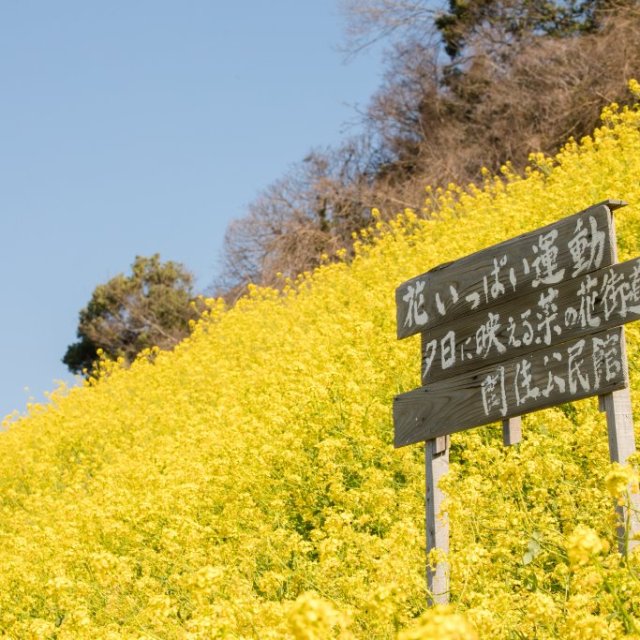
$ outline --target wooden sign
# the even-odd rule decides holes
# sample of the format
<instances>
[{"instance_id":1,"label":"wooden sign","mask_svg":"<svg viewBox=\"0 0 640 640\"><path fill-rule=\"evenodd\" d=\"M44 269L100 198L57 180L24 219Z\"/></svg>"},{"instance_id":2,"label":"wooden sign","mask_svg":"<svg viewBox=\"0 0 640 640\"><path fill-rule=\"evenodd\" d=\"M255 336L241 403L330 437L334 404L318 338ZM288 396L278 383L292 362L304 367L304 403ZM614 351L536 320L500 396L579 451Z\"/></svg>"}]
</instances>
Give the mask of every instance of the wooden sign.
<instances>
[{"instance_id":1,"label":"wooden sign","mask_svg":"<svg viewBox=\"0 0 640 640\"><path fill-rule=\"evenodd\" d=\"M640 318L640 258L636 258L528 294L514 300L508 300L488 310L467 315L422 333L422 384L444 379L516 356L521 356L540 349L578 338Z\"/></svg>"},{"instance_id":2,"label":"wooden sign","mask_svg":"<svg viewBox=\"0 0 640 640\"><path fill-rule=\"evenodd\" d=\"M398 447L447 435L470 428L520 415L573 400L612 392L627 386L627 369L621 328L616 328L534 352L524 357L515 358L427 385L410 392L396 396L394 404L395 446Z\"/></svg>"},{"instance_id":3,"label":"wooden sign","mask_svg":"<svg viewBox=\"0 0 640 640\"><path fill-rule=\"evenodd\" d=\"M512 239L453 262L441 265L400 285L396 291L397 321L397 337L401 339L453 320L471 312L489 308L509 298L514 299L522 295L590 272L613 263L614 250L610 210L624 205L618 201L607 201L548 226Z\"/></svg>"},{"instance_id":4,"label":"wooden sign","mask_svg":"<svg viewBox=\"0 0 640 640\"><path fill-rule=\"evenodd\" d=\"M421 333L422 387L394 398L395 447L425 441L427 495L427 549L448 549L448 521L437 517L442 495L436 484L448 467L448 442L451 433L502 420L505 445L519 442L521 414L594 395L601 396L601 407L607 411L611 460L623 463L635 449L631 414L623 323L640 319L640 257L618 265L612 211L626 203L608 200L557 222L438 267L398 286L396 293L398 339ZM445 562L427 569L432 602L448 601L448 570ZM619 508L620 522L630 521L632 533L640 530L637 514L629 516Z\"/></svg>"}]
</instances>

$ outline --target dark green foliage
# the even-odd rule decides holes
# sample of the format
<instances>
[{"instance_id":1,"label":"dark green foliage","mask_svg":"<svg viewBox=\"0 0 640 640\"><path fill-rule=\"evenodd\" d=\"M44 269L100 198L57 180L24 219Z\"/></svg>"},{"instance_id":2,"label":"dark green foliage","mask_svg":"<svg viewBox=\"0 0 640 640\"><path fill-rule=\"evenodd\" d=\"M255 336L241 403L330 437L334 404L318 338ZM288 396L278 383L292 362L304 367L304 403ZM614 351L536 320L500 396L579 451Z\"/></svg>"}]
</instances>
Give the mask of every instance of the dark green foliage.
<instances>
[{"instance_id":1,"label":"dark green foliage","mask_svg":"<svg viewBox=\"0 0 640 640\"><path fill-rule=\"evenodd\" d=\"M502 37L499 43L509 45L521 40L528 35L566 36L593 31L597 26L598 13L612 3L605 0L569 0L562 2L543 0L449 0L447 12L440 14L435 21L435 25L440 33L445 50L452 60L459 58L468 43L479 37L486 39L489 29Z\"/></svg>"},{"instance_id":2,"label":"dark green foliage","mask_svg":"<svg viewBox=\"0 0 640 640\"><path fill-rule=\"evenodd\" d=\"M96 287L88 304L80 313L77 335L79 340L68 347L62 360L72 372L79 373L90 369L98 356L99 348L110 358L122 357L130 363L141 350L151 347L171 348L189 333L189 321L198 317L196 307L192 302L192 276L181 264L170 261L161 262L159 254L147 258L138 256L133 263L131 275L120 274L103 284Z\"/></svg>"}]
</instances>

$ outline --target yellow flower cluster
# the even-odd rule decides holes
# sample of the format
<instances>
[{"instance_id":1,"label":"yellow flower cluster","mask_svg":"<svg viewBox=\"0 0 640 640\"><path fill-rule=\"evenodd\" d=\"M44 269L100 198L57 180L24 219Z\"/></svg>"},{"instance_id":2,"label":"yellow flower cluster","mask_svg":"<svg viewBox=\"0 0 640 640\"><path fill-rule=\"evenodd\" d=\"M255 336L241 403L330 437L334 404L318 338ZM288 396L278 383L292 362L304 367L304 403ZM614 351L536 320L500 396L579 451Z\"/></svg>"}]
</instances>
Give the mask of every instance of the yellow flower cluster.
<instances>
[{"instance_id":1,"label":"yellow flower cluster","mask_svg":"<svg viewBox=\"0 0 640 640\"><path fill-rule=\"evenodd\" d=\"M297 598L289 615L289 628L295 640L322 640L333 637L344 638L352 638L353 636L345 630L348 625L348 616L336 610L332 603L321 598L312 592L305 592Z\"/></svg>"},{"instance_id":2,"label":"yellow flower cluster","mask_svg":"<svg viewBox=\"0 0 640 640\"><path fill-rule=\"evenodd\" d=\"M357 237L352 263L326 261L317 271L287 283L284 293L256 287L231 310L214 299L189 338L171 352L146 352L127 370L106 360L86 386L54 391L47 406L31 405L25 417L7 420L0 444L0 637L72 639L208 639L396 638L565 639L640 637L640 569L637 553L618 554L614 500L631 476L609 465L606 424L593 399L541 411L523 418L523 443L505 449L498 426L475 429L452 436L450 473L443 480L450 523L451 607L428 610L425 586L423 449L419 445L393 450L392 397L419 385L420 339L396 341L394 291L398 284L437 265L543 225L610 197L632 203L616 213L620 260L640 255L640 112L612 106L605 110L603 126L583 141L571 141L555 159L536 156L524 177L508 168L479 187L427 190L423 211L405 211L388 224L375 214L371 228ZM638 326L627 327L632 395L637 416L640 397Z\"/></svg>"},{"instance_id":3,"label":"yellow flower cluster","mask_svg":"<svg viewBox=\"0 0 640 640\"><path fill-rule=\"evenodd\" d=\"M568 538L567 543L567 554L571 565L582 565L586 564L594 557L606 550L607 546L592 528L579 524Z\"/></svg>"},{"instance_id":4,"label":"yellow flower cluster","mask_svg":"<svg viewBox=\"0 0 640 640\"><path fill-rule=\"evenodd\" d=\"M477 632L462 615L452 611L450 607L443 607L439 606L424 613L410 629L402 631L398 634L398 640L424 640L428 639L449 640L478 640Z\"/></svg>"},{"instance_id":5,"label":"yellow flower cluster","mask_svg":"<svg viewBox=\"0 0 640 640\"><path fill-rule=\"evenodd\" d=\"M626 492L638 493L639 489L638 485L639 480L637 471L629 465L621 465L615 462L606 476L604 481L607 489L613 498L622 501Z\"/></svg>"}]
</instances>

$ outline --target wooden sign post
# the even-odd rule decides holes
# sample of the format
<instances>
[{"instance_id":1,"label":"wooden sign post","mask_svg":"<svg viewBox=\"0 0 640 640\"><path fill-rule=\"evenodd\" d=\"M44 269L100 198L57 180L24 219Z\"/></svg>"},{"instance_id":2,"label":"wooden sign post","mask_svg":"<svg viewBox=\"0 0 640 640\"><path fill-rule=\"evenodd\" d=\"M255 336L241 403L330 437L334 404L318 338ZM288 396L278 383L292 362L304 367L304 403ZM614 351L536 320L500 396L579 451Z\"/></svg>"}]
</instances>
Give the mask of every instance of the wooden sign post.
<instances>
[{"instance_id":1,"label":"wooden sign post","mask_svg":"<svg viewBox=\"0 0 640 640\"><path fill-rule=\"evenodd\" d=\"M600 407L607 412L611 460L623 463L635 450L623 324L640 318L640 258L618 263L612 211L626 203L609 200L547 226L438 267L400 285L396 292L398 339L421 333L422 386L394 398L394 443L396 448L425 440L427 553L437 548L447 553L449 542L447 514L441 512L442 495L437 482L448 470L449 434L501 420L505 446L521 441L521 414L594 395L600 396ZM427 578L432 603L448 602L448 569L444 561L428 567ZM627 521L632 533L640 530L637 513L620 511L620 535ZM620 536L620 550L628 549L627 542Z\"/></svg>"}]
</instances>

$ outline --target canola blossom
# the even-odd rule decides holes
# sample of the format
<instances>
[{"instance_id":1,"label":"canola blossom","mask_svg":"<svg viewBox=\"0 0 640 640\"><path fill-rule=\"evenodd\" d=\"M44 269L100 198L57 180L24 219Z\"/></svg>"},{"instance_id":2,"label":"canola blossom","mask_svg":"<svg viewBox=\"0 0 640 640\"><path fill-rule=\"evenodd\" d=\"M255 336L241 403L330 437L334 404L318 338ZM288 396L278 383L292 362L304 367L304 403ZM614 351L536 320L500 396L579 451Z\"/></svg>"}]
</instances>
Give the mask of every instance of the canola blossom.
<instances>
[{"instance_id":1,"label":"canola blossom","mask_svg":"<svg viewBox=\"0 0 640 640\"><path fill-rule=\"evenodd\" d=\"M525 416L522 444L504 448L499 426L484 427L452 435L451 470L443 481L451 533L451 605L428 609L425 581L423 447L393 448L392 396L420 385L419 337L396 341L394 290L398 284L430 268L543 225L610 197L631 203L615 213L620 261L640 254L640 110L612 105L603 113L603 124L591 137L569 144L553 159L534 154L527 175L486 176L483 186L426 191L423 212L405 211L389 223L378 219L357 238L352 262L331 262L284 285L283 291L255 288L231 310L214 299L190 336L171 352L146 351L128 370L106 360L84 386L54 391L47 405L30 405L27 416L7 418L0 440L0 637L41 639L310 639L341 638L385 639L640 638L640 557L617 552L615 506L638 484L635 469L609 465L606 421L593 398ZM640 327L627 325L629 368L635 414L640 417Z\"/></svg>"}]
</instances>

